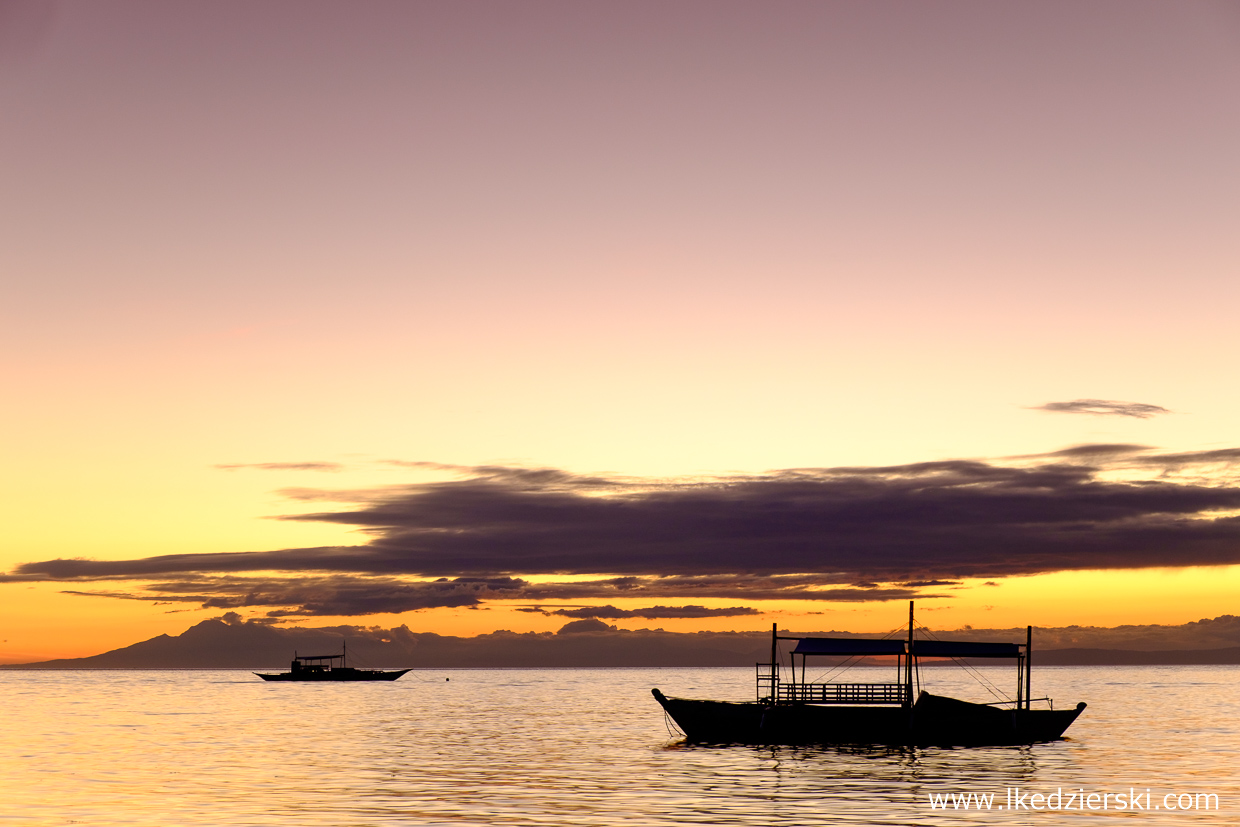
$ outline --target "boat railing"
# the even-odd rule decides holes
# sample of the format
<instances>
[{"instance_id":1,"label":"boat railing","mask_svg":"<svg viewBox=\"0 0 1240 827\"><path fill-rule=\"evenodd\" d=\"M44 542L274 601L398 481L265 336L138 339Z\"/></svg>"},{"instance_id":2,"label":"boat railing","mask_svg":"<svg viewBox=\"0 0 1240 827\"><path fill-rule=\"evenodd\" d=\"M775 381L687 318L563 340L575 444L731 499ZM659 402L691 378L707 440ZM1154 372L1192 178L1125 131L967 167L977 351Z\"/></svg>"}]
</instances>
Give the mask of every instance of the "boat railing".
<instances>
[{"instance_id":1,"label":"boat railing","mask_svg":"<svg viewBox=\"0 0 1240 827\"><path fill-rule=\"evenodd\" d=\"M772 699L777 695L779 684L779 669L771 664L757 663L756 669L757 697L759 701Z\"/></svg>"},{"instance_id":2,"label":"boat railing","mask_svg":"<svg viewBox=\"0 0 1240 827\"><path fill-rule=\"evenodd\" d=\"M290 670L296 673L305 672L326 672L342 668L344 663L344 654L334 655L300 656L295 653ZM337 667L336 661L341 662Z\"/></svg>"},{"instance_id":3,"label":"boat railing","mask_svg":"<svg viewBox=\"0 0 1240 827\"><path fill-rule=\"evenodd\" d=\"M907 703L909 699L906 684L900 683L785 683L778 686L778 698L779 702L825 704L885 704L902 705Z\"/></svg>"}]
</instances>

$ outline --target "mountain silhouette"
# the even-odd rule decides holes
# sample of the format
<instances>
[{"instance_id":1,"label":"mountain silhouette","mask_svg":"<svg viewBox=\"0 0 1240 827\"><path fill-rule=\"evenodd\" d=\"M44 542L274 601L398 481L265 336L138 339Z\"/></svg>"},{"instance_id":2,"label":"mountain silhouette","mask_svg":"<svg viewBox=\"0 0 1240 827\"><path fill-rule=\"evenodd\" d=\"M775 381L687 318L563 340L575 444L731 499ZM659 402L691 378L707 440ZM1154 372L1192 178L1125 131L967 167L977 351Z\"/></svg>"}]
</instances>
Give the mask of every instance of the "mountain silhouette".
<instances>
[{"instance_id":1,"label":"mountain silhouette","mask_svg":"<svg viewBox=\"0 0 1240 827\"><path fill-rule=\"evenodd\" d=\"M386 630L375 627L284 627L244 619L231 611L222 617L200 622L179 635L166 634L97 655L4 666L0 668L80 669L92 668L214 668L283 669L295 654L307 655L339 653L347 643L350 665L371 668L639 667L745 667L769 659L770 632L711 632L681 633L652 630L623 630L594 619L569 621L558 632L522 633L499 631L467 638L412 631L405 625ZM1184 630L1232 633L1236 618L1228 616L1177 627L1125 627L1085 630L1076 627L1040 630L1035 634L1034 665L1240 664L1240 646L1191 646L1195 638L1181 634L1183 648L1172 648L1181 641L1167 635ZM1016 640L1015 634L1024 630L963 630L937 635L965 639ZM1062 645L1070 639L1084 643L1107 640L1109 636L1123 642L1119 647ZM1047 641L1045 650L1037 647L1039 635Z\"/></svg>"}]
</instances>

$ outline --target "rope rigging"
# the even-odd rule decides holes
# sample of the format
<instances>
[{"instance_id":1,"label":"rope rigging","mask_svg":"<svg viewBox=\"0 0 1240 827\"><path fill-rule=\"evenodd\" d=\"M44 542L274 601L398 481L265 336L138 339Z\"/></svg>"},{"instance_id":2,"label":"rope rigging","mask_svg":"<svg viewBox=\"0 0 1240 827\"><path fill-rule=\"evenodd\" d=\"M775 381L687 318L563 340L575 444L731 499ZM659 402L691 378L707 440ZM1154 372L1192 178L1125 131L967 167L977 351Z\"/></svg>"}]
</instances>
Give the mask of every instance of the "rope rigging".
<instances>
[{"instance_id":1,"label":"rope rigging","mask_svg":"<svg viewBox=\"0 0 1240 827\"><path fill-rule=\"evenodd\" d=\"M364 658L359 658L355 648L354 652L349 654L349 661L354 662L350 664L365 669L378 668L373 666L371 662ZM438 681L421 675L412 670L406 673L406 677L411 676L416 680L422 682L438 682Z\"/></svg>"},{"instance_id":2,"label":"rope rigging","mask_svg":"<svg viewBox=\"0 0 1240 827\"><path fill-rule=\"evenodd\" d=\"M960 667L980 684L995 698L1005 703L1014 702L1008 698L992 683L981 674L977 669L966 662L952 656L950 660L955 664ZM920 629L929 638L936 641L941 640L929 628L919 623L915 623L915 629ZM920 673L918 669L918 685L920 690Z\"/></svg>"},{"instance_id":3,"label":"rope rigging","mask_svg":"<svg viewBox=\"0 0 1240 827\"><path fill-rule=\"evenodd\" d=\"M992 696L1002 703L1016 703L973 666L960 658L952 656L948 659L963 670L987 691ZM816 676L809 683L827 683L857 666L861 665L862 655L853 655ZM942 640L933 631L921 623L914 621L914 632L919 631L927 638L937 641ZM885 633L881 640L887 640L905 632L907 627L902 625ZM795 658L792 652L787 652L788 666L795 683L796 673ZM914 674L918 693L922 688L920 666L915 663ZM911 652L904 657L912 657Z\"/></svg>"}]
</instances>

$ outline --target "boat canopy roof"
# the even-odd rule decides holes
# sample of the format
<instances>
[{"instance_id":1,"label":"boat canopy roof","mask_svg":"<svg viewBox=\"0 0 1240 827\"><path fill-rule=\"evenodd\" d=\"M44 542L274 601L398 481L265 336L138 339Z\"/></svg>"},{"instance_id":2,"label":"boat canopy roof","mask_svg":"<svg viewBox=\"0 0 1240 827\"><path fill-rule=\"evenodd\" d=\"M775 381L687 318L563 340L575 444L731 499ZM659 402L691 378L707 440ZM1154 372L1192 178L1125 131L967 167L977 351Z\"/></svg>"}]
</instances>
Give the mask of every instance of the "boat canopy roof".
<instances>
[{"instance_id":1,"label":"boat canopy roof","mask_svg":"<svg viewBox=\"0 0 1240 827\"><path fill-rule=\"evenodd\" d=\"M1021 644L1009 643L923 640L914 640L913 645L913 654L919 657L960 657L983 658L1015 658L1021 655Z\"/></svg>"},{"instance_id":2,"label":"boat canopy roof","mask_svg":"<svg viewBox=\"0 0 1240 827\"><path fill-rule=\"evenodd\" d=\"M902 655L906 653L906 641L899 639L876 640L851 638L808 637L799 639L792 654L827 656L865 656ZM1020 657L1022 645L1014 643L959 641L915 640L913 644L913 654L918 657L1012 658Z\"/></svg>"},{"instance_id":3,"label":"boat canopy roof","mask_svg":"<svg viewBox=\"0 0 1240 827\"><path fill-rule=\"evenodd\" d=\"M336 654L332 655L328 655L306 656L298 655L294 657L298 660L304 661L311 660L324 660L341 659L345 656L342 654Z\"/></svg>"},{"instance_id":4,"label":"boat canopy roof","mask_svg":"<svg viewBox=\"0 0 1240 827\"><path fill-rule=\"evenodd\" d=\"M830 656L834 655L849 656L892 655L903 655L906 649L904 640L875 640L848 638L822 638L810 637L799 639L793 654Z\"/></svg>"}]
</instances>

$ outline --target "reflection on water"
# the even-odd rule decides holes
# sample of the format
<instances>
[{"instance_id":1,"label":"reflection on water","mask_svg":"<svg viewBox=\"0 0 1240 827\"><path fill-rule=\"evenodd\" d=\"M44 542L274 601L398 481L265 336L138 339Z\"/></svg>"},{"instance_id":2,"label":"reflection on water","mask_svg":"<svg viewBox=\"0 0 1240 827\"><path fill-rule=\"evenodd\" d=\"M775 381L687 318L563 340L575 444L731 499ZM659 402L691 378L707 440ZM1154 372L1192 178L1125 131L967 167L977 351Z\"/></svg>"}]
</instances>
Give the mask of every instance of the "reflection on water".
<instances>
[{"instance_id":1,"label":"reflection on water","mask_svg":"<svg viewBox=\"0 0 1240 827\"><path fill-rule=\"evenodd\" d=\"M670 734L649 689L657 685L670 695L745 699L753 684L749 669L460 670L415 672L395 683L269 684L241 671L0 672L6 707L0 732L0 824L383 825L393 824L607 825L712 824L760 825L1026 824L1033 818L1069 825L1142 815L1146 824L1236 823L1240 789L1234 770L1240 749L1238 667L1141 667L1137 668L1046 668L1035 673L1036 695L1051 694L1063 708L1085 699L1091 705L1062 742L1023 747L959 748L817 747L709 747L684 744ZM1207 812L1145 813L931 811L930 793L993 793L1001 803L1007 789L1125 791L1130 787L1163 792L1214 792L1221 808ZM926 677L933 691L964 697L977 694L968 677L938 669Z\"/></svg>"}]
</instances>

